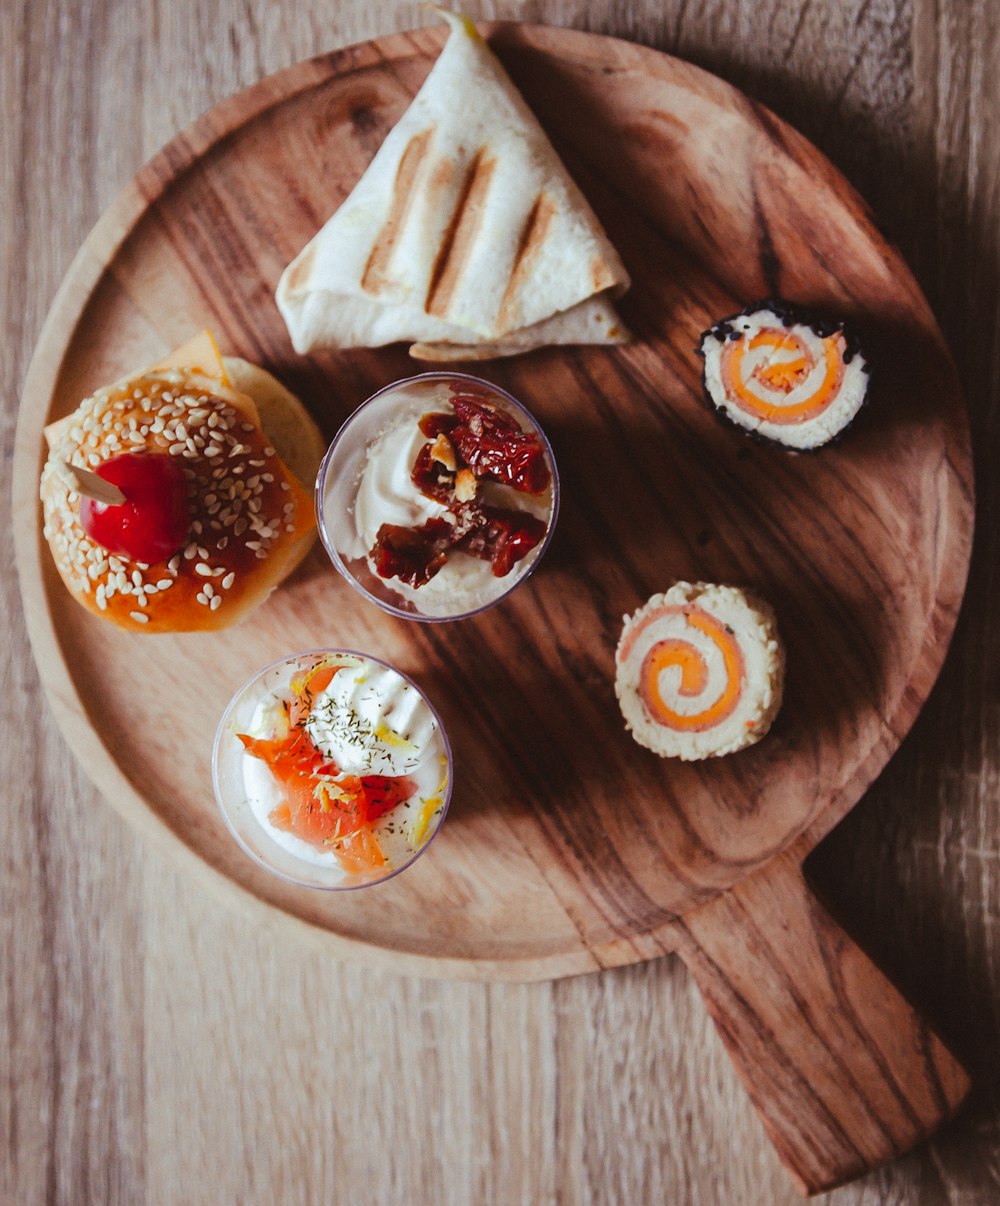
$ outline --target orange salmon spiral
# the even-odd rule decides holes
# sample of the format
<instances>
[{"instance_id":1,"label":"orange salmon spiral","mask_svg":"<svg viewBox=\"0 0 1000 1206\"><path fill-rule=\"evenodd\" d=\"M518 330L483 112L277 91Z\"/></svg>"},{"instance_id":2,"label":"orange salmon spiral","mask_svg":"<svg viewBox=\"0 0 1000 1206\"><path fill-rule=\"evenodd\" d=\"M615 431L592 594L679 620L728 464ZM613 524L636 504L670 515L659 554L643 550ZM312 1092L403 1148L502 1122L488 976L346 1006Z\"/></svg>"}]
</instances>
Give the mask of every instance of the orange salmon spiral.
<instances>
[{"instance_id":1,"label":"orange salmon spiral","mask_svg":"<svg viewBox=\"0 0 1000 1206\"><path fill-rule=\"evenodd\" d=\"M793 330L765 328L755 334L727 342L722 353L722 377L729 399L742 410L756 418L779 424L791 424L814 418L828 408L836 398L843 374L844 339L840 331L824 338Z\"/></svg>"},{"instance_id":2,"label":"orange salmon spiral","mask_svg":"<svg viewBox=\"0 0 1000 1206\"><path fill-rule=\"evenodd\" d=\"M680 711L663 697L669 679L680 680L673 684L676 695L685 699L700 699L710 688L710 671L706 654L692 641L676 638L658 641L647 653L642 664L640 686L643 701L652 718L669 728L685 731L701 731L728 717L739 701L743 676L743 658L733 635L718 620L700 609L679 608L662 614L681 614L690 628L708 638L722 657L725 675L723 689L700 710L693 712ZM669 673L674 668L679 669L679 675Z\"/></svg>"},{"instance_id":3,"label":"orange salmon spiral","mask_svg":"<svg viewBox=\"0 0 1000 1206\"><path fill-rule=\"evenodd\" d=\"M770 606L733 587L680 582L626 619L616 655L616 692L626 723L636 740L660 755L692 760L735 751L758 740L767 731L780 702L784 660Z\"/></svg>"}]
</instances>

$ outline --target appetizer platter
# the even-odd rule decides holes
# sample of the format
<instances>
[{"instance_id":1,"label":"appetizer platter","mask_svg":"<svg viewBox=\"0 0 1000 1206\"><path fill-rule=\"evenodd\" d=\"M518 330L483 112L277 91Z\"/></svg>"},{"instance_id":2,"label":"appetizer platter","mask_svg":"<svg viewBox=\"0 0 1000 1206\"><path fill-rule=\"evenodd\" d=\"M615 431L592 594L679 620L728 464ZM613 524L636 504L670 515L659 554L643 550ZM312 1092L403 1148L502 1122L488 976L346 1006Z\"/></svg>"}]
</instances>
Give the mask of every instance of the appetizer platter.
<instances>
[{"instance_id":1,"label":"appetizer platter","mask_svg":"<svg viewBox=\"0 0 1000 1206\"><path fill-rule=\"evenodd\" d=\"M966 1075L931 1031L813 899L801 875L802 859L857 801L905 736L939 671L962 598L971 543L972 480L966 416L950 357L914 279L848 184L804 138L727 84L684 62L614 39L549 27L480 26L514 83L570 174L542 151L506 180L505 197L538 183L568 199L550 214L529 195L498 286L485 256L472 291L415 252L405 268L434 282L419 322L371 302L405 243L400 210L377 233L352 225L366 262L352 267L324 239L378 154L394 155L390 178L403 179L431 121L447 133L461 96L426 111L413 102L447 41L441 27L386 37L299 64L218 105L146 165L88 236L51 310L29 372L20 413L14 483L18 563L32 643L53 707L73 750L112 803L200 879L245 907L248 923L290 927L327 949L416 974L516 979L554 978L679 952L694 974L781 1156L804 1188L828 1187L904 1150L950 1114L967 1090ZM451 744L450 810L425 858L361 892L322 892L270 873L239 848L212 799L212 735L231 699L263 666L315 649L359 650L427 696ZM454 394L430 438L501 423L504 439L527 440L532 415L557 466L562 505L545 504L532 539L545 561L488 611L469 605L457 622L420 623L351 587L303 528L309 482L324 448L363 402L416 371L413 358L466 361L513 409ZM165 460L207 457L206 477L187 472L214 525L240 524L211 483L246 501L246 560L282 555L239 625L223 623L241 592L228 531L210 551L199 524L165 578L131 578L101 553L73 551L59 519L90 489L88 533L112 550L102 509L128 496L129 470L102 460L156 428ZM698 605L702 635L733 665L761 665L750 712L727 706L718 741L660 739L648 717L684 730L702 713L671 711L646 673L681 669L681 695L705 688L676 627ZM533 231L571 215L542 294L518 281L518 321L499 326ZM815 370L822 417L790 439L768 398L747 401L751 377L780 394ZM462 213L519 149L498 144L485 156L454 141ZM482 449L445 442L439 456L454 512ZM216 431L253 461L236 484L210 467ZM86 398L88 422L119 404L115 443L101 445L71 419ZM164 597L189 600L180 631L151 632ZM169 356L204 328L214 333L218 351ZM327 318L334 298L350 336L331 349ZM82 597L104 575L87 610L71 598L75 555ZM130 546L140 567L159 556L156 542ZM445 215L449 248L473 236ZM203 429L197 439L175 396L180 390ZM744 615L757 645L735 647ZM243 734L251 754L276 734ZM590 283L573 282L586 247Z\"/></svg>"}]
</instances>

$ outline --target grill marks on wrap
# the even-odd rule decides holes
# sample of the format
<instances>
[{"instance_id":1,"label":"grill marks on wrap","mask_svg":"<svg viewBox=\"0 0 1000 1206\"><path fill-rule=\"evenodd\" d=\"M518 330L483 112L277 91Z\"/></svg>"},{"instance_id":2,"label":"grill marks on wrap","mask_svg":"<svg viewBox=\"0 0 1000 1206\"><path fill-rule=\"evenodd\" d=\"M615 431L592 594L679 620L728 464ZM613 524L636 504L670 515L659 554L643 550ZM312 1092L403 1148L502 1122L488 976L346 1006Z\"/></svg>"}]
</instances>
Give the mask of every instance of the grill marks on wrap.
<instances>
[{"instance_id":1,"label":"grill marks on wrap","mask_svg":"<svg viewBox=\"0 0 1000 1206\"><path fill-rule=\"evenodd\" d=\"M507 287L504 293L499 314L501 329L510 329L516 325L515 311L518 295L529 277L555 214L555 204L546 194L539 194L531 208L520 236Z\"/></svg>"},{"instance_id":2,"label":"grill marks on wrap","mask_svg":"<svg viewBox=\"0 0 1000 1206\"><path fill-rule=\"evenodd\" d=\"M452 187L456 169L455 161L432 153L433 128L415 135L406 146L397 169L388 217L380 230L361 277L361 288L374 296L392 288L392 262L409 224L413 219L416 198L422 191L432 199ZM481 231L497 162L486 147L479 148L466 166L458 195L434 257L423 308L426 313L447 321L466 266ZM543 191L535 197L520 232L496 319L497 330L506 331L519 326L518 301L556 216L556 203ZM607 267L597 261L594 266L595 283L607 275Z\"/></svg>"},{"instance_id":3,"label":"grill marks on wrap","mask_svg":"<svg viewBox=\"0 0 1000 1206\"><path fill-rule=\"evenodd\" d=\"M412 138L403 153L398 168L388 217L376 240L361 279L361 288L367 292L378 293L386 282L385 277L398 241L399 234L404 227L415 196L414 185L418 181L433 131L426 130Z\"/></svg>"},{"instance_id":4,"label":"grill marks on wrap","mask_svg":"<svg viewBox=\"0 0 1000 1206\"><path fill-rule=\"evenodd\" d=\"M469 167L455 208L436 258L424 307L428 313L442 318L447 314L464 265L474 244L483 220L486 200L496 163L495 159L487 156L486 148L481 148L474 157Z\"/></svg>"}]
</instances>

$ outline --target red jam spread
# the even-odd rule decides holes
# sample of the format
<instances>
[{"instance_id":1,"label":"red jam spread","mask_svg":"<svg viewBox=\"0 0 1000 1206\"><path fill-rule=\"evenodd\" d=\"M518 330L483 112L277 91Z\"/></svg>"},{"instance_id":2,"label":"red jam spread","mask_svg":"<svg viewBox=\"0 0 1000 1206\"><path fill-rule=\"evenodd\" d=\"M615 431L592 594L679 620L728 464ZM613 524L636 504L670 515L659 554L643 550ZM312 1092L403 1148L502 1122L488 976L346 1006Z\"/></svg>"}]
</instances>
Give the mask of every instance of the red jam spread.
<instances>
[{"instance_id":1,"label":"red jam spread","mask_svg":"<svg viewBox=\"0 0 1000 1206\"><path fill-rule=\"evenodd\" d=\"M456 395L449 399L454 413L434 412L423 415L418 426L429 442L420 447L410 478L422 493L448 507L448 515L455 519L434 518L415 528L383 523L378 531L371 558L380 577L395 578L412 587L421 587L443 567L453 549L490 562L494 577L503 577L544 539L547 524L529 512L485 504L475 486L479 480L492 481L536 497L550 485L550 475L540 440L534 433L523 431L511 417L471 396Z\"/></svg>"},{"instance_id":2,"label":"red jam spread","mask_svg":"<svg viewBox=\"0 0 1000 1206\"><path fill-rule=\"evenodd\" d=\"M119 505L108 504L86 497L81 498L79 515L81 526L92 539L113 554L141 563L152 564L167 560L185 544L190 528L187 498L187 482L176 457L144 451L119 454L96 466L97 475L121 489L126 501Z\"/></svg>"}]
</instances>

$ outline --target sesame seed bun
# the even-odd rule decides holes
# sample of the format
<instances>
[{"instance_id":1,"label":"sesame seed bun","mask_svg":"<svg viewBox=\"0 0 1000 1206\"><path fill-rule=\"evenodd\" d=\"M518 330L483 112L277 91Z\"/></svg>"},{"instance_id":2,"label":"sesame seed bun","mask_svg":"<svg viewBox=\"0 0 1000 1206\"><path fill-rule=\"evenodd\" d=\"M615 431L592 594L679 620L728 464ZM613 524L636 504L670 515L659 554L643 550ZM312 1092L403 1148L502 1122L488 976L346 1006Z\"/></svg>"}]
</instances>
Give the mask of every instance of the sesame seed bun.
<instances>
[{"instance_id":1,"label":"sesame seed bun","mask_svg":"<svg viewBox=\"0 0 1000 1206\"><path fill-rule=\"evenodd\" d=\"M223 360L229 383L190 368L159 368L127 378L86 398L73 414L46 429L51 450L40 480L45 535L62 579L75 598L95 614L123 628L144 633L214 630L235 624L252 612L307 554L316 538L312 486L324 449L322 436L300 401L265 370L233 357ZM188 504L193 523L186 545L167 561L151 566L113 555L89 537L79 522L79 498L61 467L64 462L89 469L120 453L142 450L178 457L188 483Z\"/></svg>"}]
</instances>

